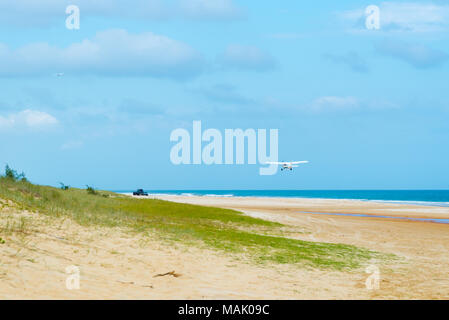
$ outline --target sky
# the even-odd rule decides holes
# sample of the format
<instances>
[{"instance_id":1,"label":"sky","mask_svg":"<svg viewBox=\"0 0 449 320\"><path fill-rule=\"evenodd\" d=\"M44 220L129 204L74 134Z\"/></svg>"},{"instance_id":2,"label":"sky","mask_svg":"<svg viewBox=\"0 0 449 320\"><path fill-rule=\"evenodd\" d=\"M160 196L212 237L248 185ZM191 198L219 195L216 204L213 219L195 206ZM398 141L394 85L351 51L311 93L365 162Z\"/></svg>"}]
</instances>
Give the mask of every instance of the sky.
<instances>
[{"instance_id":1,"label":"sky","mask_svg":"<svg viewBox=\"0 0 449 320\"><path fill-rule=\"evenodd\" d=\"M0 167L8 164L19 171L24 171L31 182L56 186L60 182L76 187L93 186L100 189L117 190L141 188L152 190L181 189L449 189L449 1L335 1L173 0L66 0L1 0L0 6ZM201 121L203 129L214 128L224 133L224 129L279 129L279 161L306 160L311 162L292 171L263 176L259 174L260 164L226 165L173 165L169 154L175 143L170 141L171 132L181 127L192 133L193 121ZM75 4L80 12L80 29L68 29L66 7ZM367 28L365 10L370 4L379 7L379 28Z\"/></svg>"}]
</instances>

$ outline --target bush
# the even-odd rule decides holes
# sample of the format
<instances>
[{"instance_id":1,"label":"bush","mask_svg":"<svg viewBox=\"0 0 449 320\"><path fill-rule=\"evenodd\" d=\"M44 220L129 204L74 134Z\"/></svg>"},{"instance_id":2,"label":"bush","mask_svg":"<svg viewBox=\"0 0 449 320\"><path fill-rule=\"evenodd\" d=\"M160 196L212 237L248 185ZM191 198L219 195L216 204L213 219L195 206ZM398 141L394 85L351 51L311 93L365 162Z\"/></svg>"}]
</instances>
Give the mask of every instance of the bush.
<instances>
[{"instance_id":1,"label":"bush","mask_svg":"<svg viewBox=\"0 0 449 320\"><path fill-rule=\"evenodd\" d=\"M69 190L70 186L63 184L65 183L59 182L60 186L61 185L60 189L63 190Z\"/></svg>"},{"instance_id":2,"label":"bush","mask_svg":"<svg viewBox=\"0 0 449 320\"><path fill-rule=\"evenodd\" d=\"M95 195L97 195L98 194L96 190L92 187L91 187L88 185L86 185L86 189L88 194Z\"/></svg>"},{"instance_id":3,"label":"bush","mask_svg":"<svg viewBox=\"0 0 449 320\"><path fill-rule=\"evenodd\" d=\"M5 172L4 177L11 180L16 181L27 181L26 177L24 172L23 172L20 174L18 174L16 170L14 170L7 164L5 168Z\"/></svg>"},{"instance_id":4,"label":"bush","mask_svg":"<svg viewBox=\"0 0 449 320\"><path fill-rule=\"evenodd\" d=\"M5 168L5 177L9 179L16 180L16 178L17 172L9 167L8 163Z\"/></svg>"}]
</instances>

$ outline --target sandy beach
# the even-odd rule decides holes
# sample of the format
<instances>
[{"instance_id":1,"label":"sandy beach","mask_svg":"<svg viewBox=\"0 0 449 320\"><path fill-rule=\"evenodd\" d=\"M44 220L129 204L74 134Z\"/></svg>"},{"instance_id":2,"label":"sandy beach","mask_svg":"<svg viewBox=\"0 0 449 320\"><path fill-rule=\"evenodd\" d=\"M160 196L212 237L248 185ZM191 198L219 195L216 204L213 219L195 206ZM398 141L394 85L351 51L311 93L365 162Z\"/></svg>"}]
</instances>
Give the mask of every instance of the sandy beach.
<instances>
[{"instance_id":1,"label":"sandy beach","mask_svg":"<svg viewBox=\"0 0 449 320\"><path fill-rule=\"evenodd\" d=\"M379 289L368 290L365 284L368 275L364 268L354 271L332 271L277 264L259 265L232 255L186 245L165 243L150 234L145 235L118 228L83 227L66 218L52 218L10 207L1 209L1 224L26 218L31 224L23 235L19 232L3 238L7 241L0 246L0 298L6 299L268 299L449 299L449 225L436 223L389 219L314 214L310 212L331 213L350 213L422 218L449 219L449 208L343 200L282 198L167 196L156 196L164 200L241 210L248 215L278 222L304 230L297 238L310 241L350 244L398 256L396 260L384 264L371 263L380 270ZM66 268L72 264L80 268L80 288L73 290L66 289Z\"/></svg>"}]
</instances>

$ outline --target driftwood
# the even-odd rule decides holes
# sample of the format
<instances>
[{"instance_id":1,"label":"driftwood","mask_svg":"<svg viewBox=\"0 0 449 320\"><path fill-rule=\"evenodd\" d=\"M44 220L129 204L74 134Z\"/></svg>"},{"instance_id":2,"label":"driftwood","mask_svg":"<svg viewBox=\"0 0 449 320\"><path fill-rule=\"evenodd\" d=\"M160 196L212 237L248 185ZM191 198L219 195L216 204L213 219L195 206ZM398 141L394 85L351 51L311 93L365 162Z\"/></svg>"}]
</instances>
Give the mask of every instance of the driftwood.
<instances>
[{"instance_id":1,"label":"driftwood","mask_svg":"<svg viewBox=\"0 0 449 320\"><path fill-rule=\"evenodd\" d=\"M165 273L161 274L158 274L153 277L160 277L170 275L174 277L179 277L182 275L175 272L176 271L173 271Z\"/></svg>"}]
</instances>

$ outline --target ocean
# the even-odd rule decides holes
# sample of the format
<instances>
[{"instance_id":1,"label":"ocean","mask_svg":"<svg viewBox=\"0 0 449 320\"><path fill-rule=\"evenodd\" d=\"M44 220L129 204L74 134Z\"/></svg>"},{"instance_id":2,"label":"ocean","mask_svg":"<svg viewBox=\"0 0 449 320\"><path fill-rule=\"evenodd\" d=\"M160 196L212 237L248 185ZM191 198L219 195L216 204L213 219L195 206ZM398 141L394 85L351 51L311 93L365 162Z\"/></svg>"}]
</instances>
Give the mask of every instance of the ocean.
<instances>
[{"instance_id":1,"label":"ocean","mask_svg":"<svg viewBox=\"0 0 449 320\"><path fill-rule=\"evenodd\" d=\"M381 202L394 202L412 204L423 204L427 205L449 207L449 190L144 190L150 194L167 194L176 195L209 196L236 197L284 197L289 198L293 197L300 198L346 199L350 199ZM133 190L122 190L114 192L124 193L135 191Z\"/></svg>"}]
</instances>

